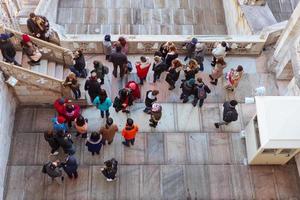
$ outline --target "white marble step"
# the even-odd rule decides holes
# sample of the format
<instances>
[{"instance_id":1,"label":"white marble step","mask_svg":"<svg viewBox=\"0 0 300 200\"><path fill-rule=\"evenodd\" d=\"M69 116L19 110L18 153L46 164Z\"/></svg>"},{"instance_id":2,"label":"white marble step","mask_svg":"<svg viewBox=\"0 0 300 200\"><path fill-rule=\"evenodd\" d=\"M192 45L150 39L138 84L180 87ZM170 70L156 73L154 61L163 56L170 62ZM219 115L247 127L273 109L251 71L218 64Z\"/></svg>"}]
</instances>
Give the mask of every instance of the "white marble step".
<instances>
[{"instance_id":1,"label":"white marble step","mask_svg":"<svg viewBox=\"0 0 300 200\"><path fill-rule=\"evenodd\" d=\"M62 80L63 80L63 69L64 71L63 65L59 64L56 64L55 75L56 78Z\"/></svg>"},{"instance_id":2,"label":"white marble step","mask_svg":"<svg viewBox=\"0 0 300 200\"><path fill-rule=\"evenodd\" d=\"M47 72L48 76L55 77L56 65L56 63L54 62L49 62L48 65Z\"/></svg>"}]
</instances>

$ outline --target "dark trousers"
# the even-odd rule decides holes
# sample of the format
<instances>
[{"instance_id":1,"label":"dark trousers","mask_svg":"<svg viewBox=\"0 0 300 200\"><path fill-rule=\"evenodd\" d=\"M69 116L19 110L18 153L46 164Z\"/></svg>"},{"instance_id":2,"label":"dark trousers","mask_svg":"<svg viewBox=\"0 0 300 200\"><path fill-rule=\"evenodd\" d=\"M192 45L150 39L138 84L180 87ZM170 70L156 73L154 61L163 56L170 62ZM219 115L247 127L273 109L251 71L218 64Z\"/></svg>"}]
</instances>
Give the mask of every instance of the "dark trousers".
<instances>
[{"instance_id":1,"label":"dark trousers","mask_svg":"<svg viewBox=\"0 0 300 200\"><path fill-rule=\"evenodd\" d=\"M84 69L80 71L78 70L73 66L72 66L68 68L70 69L70 71L74 73L76 76L77 77L86 78L87 74L86 70Z\"/></svg>"},{"instance_id":2,"label":"dark trousers","mask_svg":"<svg viewBox=\"0 0 300 200\"><path fill-rule=\"evenodd\" d=\"M217 124L220 126L223 125L227 125L231 122L227 122L224 121L216 123Z\"/></svg>"},{"instance_id":3,"label":"dark trousers","mask_svg":"<svg viewBox=\"0 0 300 200\"><path fill-rule=\"evenodd\" d=\"M4 60L3 58L4 62L13 63L14 65L21 66L15 59L16 58L10 58L12 59L8 60L4 58Z\"/></svg>"},{"instance_id":4,"label":"dark trousers","mask_svg":"<svg viewBox=\"0 0 300 200\"><path fill-rule=\"evenodd\" d=\"M105 111L106 118L108 118L110 114L109 111L110 110L102 111L101 109L100 111L101 117L104 118L104 113Z\"/></svg>"},{"instance_id":5,"label":"dark trousers","mask_svg":"<svg viewBox=\"0 0 300 200\"><path fill-rule=\"evenodd\" d=\"M51 154L52 154L58 150L59 148L59 144L58 146L52 147L51 148Z\"/></svg>"},{"instance_id":6,"label":"dark trousers","mask_svg":"<svg viewBox=\"0 0 300 200\"><path fill-rule=\"evenodd\" d=\"M102 139L101 142L103 145L106 145L106 141L107 141L106 139ZM109 145L114 141L112 140L107 142L109 143L107 144Z\"/></svg>"},{"instance_id":7,"label":"dark trousers","mask_svg":"<svg viewBox=\"0 0 300 200\"><path fill-rule=\"evenodd\" d=\"M199 107L202 107L204 102L204 99L200 99L196 97L195 97L193 101L193 106L197 106L196 105L199 99Z\"/></svg>"},{"instance_id":8,"label":"dark trousers","mask_svg":"<svg viewBox=\"0 0 300 200\"><path fill-rule=\"evenodd\" d=\"M153 119L148 120L150 121L150 124L148 124L154 127L156 127L158 123L158 121L154 121Z\"/></svg>"},{"instance_id":9,"label":"dark trousers","mask_svg":"<svg viewBox=\"0 0 300 200\"><path fill-rule=\"evenodd\" d=\"M154 71L153 78L153 82L156 82L156 80L159 80L162 72L160 72Z\"/></svg>"},{"instance_id":10,"label":"dark trousers","mask_svg":"<svg viewBox=\"0 0 300 200\"><path fill-rule=\"evenodd\" d=\"M74 172L66 172L69 178L77 178L78 177L78 173L77 170Z\"/></svg>"},{"instance_id":11,"label":"dark trousers","mask_svg":"<svg viewBox=\"0 0 300 200\"><path fill-rule=\"evenodd\" d=\"M145 78L141 78L143 79L139 78L140 80L140 84L143 85L143 82L147 79Z\"/></svg>"},{"instance_id":12,"label":"dark trousers","mask_svg":"<svg viewBox=\"0 0 300 200\"><path fill-rule=\"evenodd\" d=\"M129 144L134 145L135 139L135 138L129 140L125 139L125 142L124 142L126 146L129 146Z\"/></svg>"},{"instance_id":13,"label":"dark trousers","mask_svg":"<svg viewBox=\"0 0 300 200\"><path fill-rule=\"evenodd\" d=\"M183 100L183 104L184 103L188 102L188 97L189 99L190 94L183 93L179 96L181 97L179 98Z\"/></svg>"},{"instance_id":14,"label":"dark trousers","mask_svg":"<svg viewBox=\"0 0 300 200\"><path fill-rule=\"evenodd\" d=\"M71 88L72 91L74 95L76 100L81 97L81 92L79 88Z\"/></svg>"},{"instance_id":15,"label":"dark trousers","mask_svg":"<svg viewBox=\"0 0 300 200\"><path fill-rule=\"evenodd\" d=\"M120 77L122 78L123 77L125 72L124 68L125 67L117 64L113 64L114 70L113 68L113 72L112 72L115 77L117 78L117 70L119 66L120 72Z\"/></svg>"}]
</instances>

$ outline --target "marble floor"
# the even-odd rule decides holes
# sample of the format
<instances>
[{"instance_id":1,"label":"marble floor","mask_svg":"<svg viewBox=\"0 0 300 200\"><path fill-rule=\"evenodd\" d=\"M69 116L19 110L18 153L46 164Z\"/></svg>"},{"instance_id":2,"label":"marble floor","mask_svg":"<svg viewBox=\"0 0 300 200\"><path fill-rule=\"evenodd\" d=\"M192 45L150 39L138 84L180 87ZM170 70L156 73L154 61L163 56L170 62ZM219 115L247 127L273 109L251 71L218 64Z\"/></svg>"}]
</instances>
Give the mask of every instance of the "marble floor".
<instances>
[{"instance_id":1,"label":"marble floor","mask_svg":"<svg viewBox=\"0 0 300 200\"><path fill-rule=\"evenodd\" d=\"M197 34L202 35L209 34L222 35L227 33L223 5L222 0L134 0L60 0L58 11L57 23L65 26L67 33L74 34L123 34L170 35L190 35Z\"/></svg>"}]
</instances>

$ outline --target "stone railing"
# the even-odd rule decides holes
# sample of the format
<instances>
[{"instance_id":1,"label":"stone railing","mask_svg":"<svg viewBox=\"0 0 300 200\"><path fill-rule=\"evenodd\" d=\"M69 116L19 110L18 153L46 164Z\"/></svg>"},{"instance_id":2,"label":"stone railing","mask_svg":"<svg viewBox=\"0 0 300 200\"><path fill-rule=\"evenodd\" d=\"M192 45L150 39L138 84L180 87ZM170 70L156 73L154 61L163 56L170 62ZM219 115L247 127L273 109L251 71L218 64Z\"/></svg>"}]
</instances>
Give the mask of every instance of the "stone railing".
<instances>
[{"instance_id":1,"label":"stone railing","mask_svg":"<svg viewBox=\"0 0 300 200\"><path fill-rule=\"evenodd\" d=\"M153 54L154 52L159 50L160 45L168 41L173 41L177 48L179 53L183 53L186 49L182 46L185 42L191 40L192 37L196 37L199 41L205 43L207 47L207 53L210 54L216 43L224 41L228 43L232 47L232 51L229 52L229 54L234 55L259 55L263 49L266 39L262 38L258 35L240 36L207 36L203 35L199 36L173 35L127 35L123 36L128 40L129 54ZM67 38L61 40L61 45L67 48L72 50L80 48L86 53L103 53L103 46L102 42L105 35L67 35ZM116 41L120 37L116 35L112 35L112 41Z\"/></svg>"},{"instance_id":2,"label":"stone railing","mask_svg":"<svg viewBox=\"0 0 300 200\"><path fill-rule=\"evenodd\" d=\"M14 86L15 92L18 98L21 103L34 103L32 102L41 103L49 103L53 102L53 98L57 98L61 96L70 97L71 93L70 89L62 86L63 81L49 76L20 67L15 65L0 61L0 69L7 77L11 76L18 80L18 83Z\"/></svg>"},{"instance_id":3,"label":"stone railing","mask_svg":"<svg viewBox=\"0 0 300 200\"><path fill-rule=\"evenodd\" d=\"M261 35L261 38L267 38L265 44L265 46L274 45L278 40L280 36L286 27L288 23L288 21L282 21L284 22L277 23L273 25L267 27L263 29L260 35Z\"/></svg>"},{"instance_id":4,"label":"stone railing","mask_svg":"<svg viewBox=\"0 0 300 200\"><path fill-rule=\"evenodd\" d=\"M73 65L73 54L71 50L62 47L30 36L31 40L43 51L43 56L47 59L52 60L58 63L65 65ZM18 49L21 49L20 44L21 39L22 41L22 33L2 26L0 26L0 32L10 32L15 34L15 35L12 39L12 40Z\"/></svg>"}]
</instances>

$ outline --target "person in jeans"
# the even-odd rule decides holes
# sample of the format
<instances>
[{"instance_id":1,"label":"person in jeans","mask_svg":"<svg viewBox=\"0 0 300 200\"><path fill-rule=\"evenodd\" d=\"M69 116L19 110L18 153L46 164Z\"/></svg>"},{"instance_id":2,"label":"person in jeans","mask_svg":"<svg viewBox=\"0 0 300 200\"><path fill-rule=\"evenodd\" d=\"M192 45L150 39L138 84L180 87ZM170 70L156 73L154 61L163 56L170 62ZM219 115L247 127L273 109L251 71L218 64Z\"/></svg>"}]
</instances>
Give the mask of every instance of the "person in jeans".
<instances>
[{"instance_id":1,"label":"person in jeans","mask_svg":"<svg viewBox=\"0 0 300 200\"><path fill-rule=\"evenodd\" d=\"M45 131L44 134L44 138L48 143L51 148L51 154L49 155L57 155L60 153L56 150L58 150L60 146L56 139L55 133L51 130L47 130L49 131Z\"/></svg>"},{"instance_id":2,"label":"person in jeans","mask_svg":"<svg viewBox=\"0 0 300 200\"><path fill-rule=\"evenodd\" d=\"M192 38L192 40L188 42L187 41L184 45L186 48L186 58L185 56L184 61L188 61L186 60L191 59L195 51L196 45L198 41L197 38Z\"/></svg>"},{"instance_id":3,"label":"person in jeans","mask_svg":"<svg viewBox=\"0 0 300 200\"><path fill-rule=\"evenodd\" d=\"M199 107L201 108L203 105L204 101L207 97L207 93L208 95L211 91L207 85L203 82L202 78L198 77L200 78L197 78L198 84L195 85L193 93L194 93L194 99L192 104L194 107L198 104L197 103L199 99Z\"/></svg>"},{"instance_id":4,"label":"person in jeans","mask_svg":"<svg viewBox=\"0 0 300 200\"><path fill-rule=\"evenodd\" d=\"M132 145L134 145L135 139L135 137L138 131L139 130L137 125L135 125L133 120L130 118L128 118L127 121L125 128L123 128L122 133L123 138L124 136L125 141L122 142L122 144L128 147L130 147L130 143Z\"/></svg>"},{"instance_id":5,"label":"person in jeans","mask_svg":"<svg viewBox=\"0 0 300 200\"><path fill-rule=\"evenodd\" d=\"M105 125L101 127L99 132L102 136L102 141L100 142L104 145L106 145L106 140L108 143L109 146L113 141L115 135L118 130L118 126L117 125L113 123L113 119L112 118L108 118Z\"/></svg>"},{"instance_id":6,"label":"person in jeans","mask_svg":"<svg viewBox=\"0 0 300 200\"><path fill-rule=\"evenodd\" d=\"M68 157L67 155L65 162L61 163L61 165L66 173L70 179L74 178L76 179L78 178L78 174L77 170L78 168L78 163L74 155L69 155Z\"/></svg>"},{"instance_id":7,"label":"person in jeans","mask_svg":"<svg viewBox=\"0 0 300 200\"><path fill-rule=\"evenodd\" d=\"M104 168L101 168L101 171L103 175L107 178L107 181L114 181L116 178L117 169L118 161L113 158L104 162L105 166Z\"/></svg>"},{"instance_id":8,"label":"person in jeans","mask_svg":"<svg viewBox=\"0 0 300 200\"><path fill-rule=\"evenodd\" d=\"M222 125L227 125L232 122L237 120L238 119L238 115L237 111L235 107L238 103L236 100L230 100L232 101L228 101L224 102L223 107L223 120L222 122L218 122L214 124L216 128L218 128Z\"/></svg>"},{"instance_id":9,"label":"person in jeans","mask_svg":"<svg viewBox=\"0 0 300 200\"><path fill-rule=\"evenodd\" d=\"M109 114L109 109L112 105L112 101L111 100L107 95L106 91L103 89L101 89L99 95L94 99L93 103L100 111L101 117L104 118L104 112L106 116L107 119L109 117L110 113Z\"/></svg>"}]
</instances>

